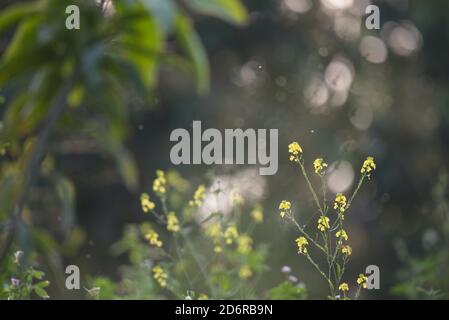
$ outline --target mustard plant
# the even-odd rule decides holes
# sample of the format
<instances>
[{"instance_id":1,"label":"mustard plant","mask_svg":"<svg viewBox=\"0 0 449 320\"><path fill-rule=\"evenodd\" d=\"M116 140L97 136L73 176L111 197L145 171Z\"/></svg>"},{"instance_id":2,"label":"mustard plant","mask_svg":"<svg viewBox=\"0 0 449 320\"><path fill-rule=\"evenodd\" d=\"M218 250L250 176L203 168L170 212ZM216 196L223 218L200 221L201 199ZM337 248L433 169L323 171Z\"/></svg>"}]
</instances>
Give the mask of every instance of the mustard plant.
<instances>
[{"instance_id":1,"label":"mustard plant","mask_svg":"<svg viewBox=\"0 0 449 320\"><path fill-rule=\"evenodd\" d=\"M290 161L298 166L309 191L313 198L315 212L312 216L312 219L318 215L315 226L299 223L293 212L291 202L283 199L279 205L279 213L281 218L290 222L298 229L299 235L296 241L298 254L305 257L328 284L331 299L349 299L349 284L343 281L346 268L353 251L349 243L350 238L345 228L345 217L360 189L364 182L369 179L376 169L376 165L373 157L367 157L360 168L360 176L355 188L350 196L340 193L336 194L333 203L329 203L326 181L326 175L328 171L328 165L323 158L318 158L313 161L313 172L319 179L321 183L321 195L314 187L307 171L302 148L298 142L292 142L288 147ZM356 289L354 297L358 299L361 289L367 288L367 276L361 273L356 280ZM325 256L325 265L318 263L317 255ZM313 255L309 247L314 247Z\"/></svg>"},{"instance_id":2,"label":"mustard plant","mask_svg":"<svg viewBox=\"0 0 449 320\"><path fill-rule=\"evenodd\" d=\"M237 189L206 187L205 183L195 187L176 172L157 170L152 186L152 192L141 193L140 204L145 221L138 225L129 226L122 240L113 246L113 250L119 253L128 251L132 263L141 270L143 266L148 277L153 279L153 294L157 297L170 297L180 299L197 299L256 298L256 285L266 267L264 263L267 250L265 245L255 245L252 234L258 224L263 223L264 214L260 204L247 204ZM223 197L227 197L232 207L231 212L222 212L208 203L222 201ZM242 220L243 212L247 212L250 219ZM144 286L139 282L138 286Z\"/></svg>"}]
</instances>

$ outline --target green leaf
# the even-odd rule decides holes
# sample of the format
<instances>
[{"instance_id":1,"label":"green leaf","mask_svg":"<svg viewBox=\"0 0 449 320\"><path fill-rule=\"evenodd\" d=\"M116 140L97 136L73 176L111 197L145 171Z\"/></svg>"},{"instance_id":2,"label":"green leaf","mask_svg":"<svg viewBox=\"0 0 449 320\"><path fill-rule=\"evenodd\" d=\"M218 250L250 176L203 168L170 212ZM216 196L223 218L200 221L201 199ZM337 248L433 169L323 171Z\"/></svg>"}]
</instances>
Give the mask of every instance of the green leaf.
<instances>
[{"instance_id":1,"label":"green leaf","mask_svg":"<svg viewBox=\"0 0 449 320\"><path fill-rule=\"evenodd\" d=\"M50 284L50 282L46 280L47 281L42 281L36 284L35 283L35 287L38 287L42 289L48 287Z\"/></svg>"},{"instance_id":2,"label":"green leaf","mask_svg":"<svg viewBox=\"0 0 449 320\"><path fill-rule=\"evenodd\" d=\"M167 33L172 29L175 16L175 7L172 0L166 0L162 1L158 0L143 0L144 5L151 14L156 20L163 31Z\"/></svg>"},{"instance_id":3,"label":"green leaf","mask_svg":"<svg viewBox=\"0 0 449 320\"><path fill-rule=\"evenodd\" d=\"M247 12L245 8L242 4L240 0L192 0L187 3L192 9L199 13L207 15L215 16L224 20L230 23L238 25L242 25L246 23L248 19Z\"/></svg>"},{"instance_id":4,"label":"green leaf","mask_svg":"<svg viewBox=\"0 0 449 320\"><path fill-rule=\"evenodd\" d=\"M134 68L139 74L142 81L146 89L151 89L155 86L158 61L157 57L161 54L163 39L157 23L149 14L148 16L132 20L128 22L127 28L123 35L119 40L122 48L121 53L126 60L130 61ZM139 8L141 11L143 8Z\"/></svg>"},{"instance_id":5,"label":"green leaf","mask_svg":"<svg viewBox=\"0 0 449 320\"><path fill-rule=\"evenodd\" d=\"M209 90L209 81L210 73L207 55L199 37L194 29L190 19L179 14L176 21L176 35L179 43L191 61L197 82L197 90L199 94L206 94Z\"/></svg>"},{"instance_id":6,"label":"green leaf","mask_svg":"<svg viewBox=\"0 0 449 320\"><path fill-rule=\"evenodd\" d=\"M33 289L36 294L40 297L44 299L48 299L49 297L49 296L46 291L42 288L38 286L34 286Z\"/></svg>"},{"instance_id":7,"label":"green leaf","mask_svg":"<svg viewBox=\"0 0 449 320\"><path fill-rule=\"evenodd\" d=\"M336 268L337 278L341 278L342 274L341 276L341 273L342 272L340 264L336 263Z\"/></svg>"},{"instance_id":8,"label":"green leaf","mask_svg":"<svg viewBox=\"0 0 449 320\"><path fill-rule=\"evenodd\" d=\"M99 299L110 300L114 299L115 297L116 286L114 282L107 278L103 277L97 277L92 280L92 287L96 288L100 288L100 289L98 293L98 297Z\"/></svg>"},{"instance_id":9,"label":"green leaf","mask_svg":"<svg viewBox=\"0 0 449 320\"><path fill-rule=\"evenodd\" d=\"M307 298L307 289L304 287L298 286L286 281L269 290L268 293L269 298L273 300L299 300Z\"/></svg>"},{"instance_id":10,"label":"green leaf","mask_svg":"<svg viewBox=\"0 0 449 320\"><path fill-rule=\"evenodd\" d=\"M41 279L42 279L45 274L44 273L44 272L37 270L33 270L32 276L35 278L40 280Z\"/></svg>"},{"instance_id":11,"label":"green leaf","mask_svg":"<svg viewBox=\"0 0 449 320\"><path fill-rule=\"evenodd\" d=\"M29 16L36 12L37 8L37 2L29 2L25 3L21 3L13 5L5 9L0 15L0 33L5 31L8 28L18 23L20 20Z\"/></svg>"}]
</instances>

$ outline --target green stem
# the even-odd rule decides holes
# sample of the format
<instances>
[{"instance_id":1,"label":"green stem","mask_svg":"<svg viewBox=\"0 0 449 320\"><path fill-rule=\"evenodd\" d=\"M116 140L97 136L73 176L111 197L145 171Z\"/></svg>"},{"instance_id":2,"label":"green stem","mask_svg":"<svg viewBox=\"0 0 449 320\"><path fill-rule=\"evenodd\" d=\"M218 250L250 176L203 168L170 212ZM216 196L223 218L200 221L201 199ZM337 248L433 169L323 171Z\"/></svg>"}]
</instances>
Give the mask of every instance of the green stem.
<instances>
[{"instance_id":1,"label":"green stem","mask_svg":"<svg viewBox=\"0 0 449 320\"><path fill-rule=\"evenodd\" d=\"M322 188L323 196L323 207L325 215L327 215L328 208L327 203L327 190L324 177L325 176L321 175Z\"/></svg>"},{"instance_id":2,"label":"green stem","mask_svg":"<svg viewBox=\"0 0 449 320\"><path fill-rule=\"evenodd\" d=\"M354 192L350 198L347 204L346 209L347 210L350 206L352 202L357 194L366 176L366 174L363 174L360 179L356 188Z\"/></svg>"},{"instance_id":3,"label":"green stem","mask_svg":"<svg viewBox=\"0 0 449 320\"><path fill-rule=\"evenodd\" d=\"M330 289L332 297L334 297L335 296L334 291L335 293L335 289L334 286L331 281L320 268L315 261L311 258L309 254L306 255L309 261L317 270L325 279L328 282Z\"/></svg>"},{"instance_id":4,"label":"green stem","mask_svg":"<svg viewBox=\"0 0 449 320\"><path fill-rule=\"evenodd\" d=\"M322 215L324 215L324 212L320 204L319 200L315 191L308 177L307 173L303 164L302 165L301 161L298 162L301 168L302 173L306 181L310 191L312 194L316 204L318 208Z\"/></svg>"},{"instance_id":5,"label":"green stem","mask_svg":"<svg viewBox=\"0 0 449 320\"><path fill-rule=\"evenodd\" d=\"M190 241L185 235L181 233L181 235L194 260L198 267L200 272L203 276L212 296L216 295L215 294L215 291L211 281L208 276L203 267L204 264L202 263L200 258L198 256Z\"/></svg>"},{"instance_id":6,"label":"green stem","mask_svg":"<svg viewBox=\"0 0 449 320\"><path fill-rule=\"evenodd\" d=\"M313 244L319 249L325 253L326 253L326 250L311 237L307 234L303 228L299 225L295 218L289 215L289 217L291 220L296 226L301 233Z\"/></svg>"}]
</instances>

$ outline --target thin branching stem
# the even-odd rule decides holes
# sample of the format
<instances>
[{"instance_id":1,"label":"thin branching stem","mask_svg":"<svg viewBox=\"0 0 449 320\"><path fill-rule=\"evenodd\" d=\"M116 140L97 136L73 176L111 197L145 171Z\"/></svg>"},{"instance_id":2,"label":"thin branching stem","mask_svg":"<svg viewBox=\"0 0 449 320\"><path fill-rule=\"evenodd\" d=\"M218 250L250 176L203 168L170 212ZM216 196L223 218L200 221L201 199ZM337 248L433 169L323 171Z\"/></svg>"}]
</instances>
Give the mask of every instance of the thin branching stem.
<instances>
[{"instance_id":1,"label":"thin branching stem","mask_svg":"<svg viewBox=\"0 0 449 320\"><path fill-rule=\"evenodd\" d=\"M307 173L303 164L301 161L298 161L299 165L300 165L301 171L307 183L308 187L310 191L311 192L319 211L320 211L323 216L324 214L324 212L321 206L320 202L314 189L308 177Z\"/></svg>"},{"instance_id":2,"label":"thin branching stem","mask_svg":"<svg viewBox=\"0 0 449 320\"><path fill-rule=\"evenodd\" d=\"M321 269L318 265L311 257L308 253L306 256L309 261L316 269L325 279L328 283L331 290L332 296L334 296L334 292L335 290L334 286L332 282Z\"/></svg>"},{"instance_id":3,"label":"thin branching stem","mask_svg":"<svg viewBox=\"0 0 449 320\"><path fill-rule=\"evenodd\" d=\"M294 217L290 216L289 217L291 220L302 234L313 244L319 249L325 253L327 253L324 247L323 247L305 232L305 231L299 224Z\"/></svg>"},{"instance_id":4,"label":"thin branching stem","mask_svg":"<svg viewBox=\"0 0 449 320\"><path fill-rule=\"evenodd\" d=\"M350 206L352 203L352 202L357 194L366 176L366 174L363 174L359 180L358 184L354 192L350 198L345 209L347 210Z\"/></svg>"}]
</instances>

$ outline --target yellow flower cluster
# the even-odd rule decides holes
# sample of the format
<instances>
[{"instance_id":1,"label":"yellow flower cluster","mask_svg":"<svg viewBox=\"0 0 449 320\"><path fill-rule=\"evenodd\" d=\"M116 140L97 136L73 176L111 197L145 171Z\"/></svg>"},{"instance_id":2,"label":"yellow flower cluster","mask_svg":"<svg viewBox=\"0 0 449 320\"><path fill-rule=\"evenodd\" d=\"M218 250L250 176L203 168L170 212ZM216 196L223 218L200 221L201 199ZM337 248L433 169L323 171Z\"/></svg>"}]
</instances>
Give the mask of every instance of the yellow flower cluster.
<instances>
[{"instance_id":1,"label":"yellow flower cluster","mask_svg":"<svg viewBox=\"0 0 449 320\"><path fill-rule=\"evenodd\" d=\"M298 238L297 237L296 241L298 248L298 253L306 255L308 253L307 246L309 244L307 239L304 237L302 236Z\"/></svg>"},{"instance_id":2,"label":"yellow flower cluster","mask_svg":"<svg viewBox=\"0 0 449 320\"><path fill-rule=\"evenodd\" d=\"M259 205L252 210L250 214L255 223L259 224L263 223L264 218L264 214L261 207Z\"/></svg>"},{"instance_id":3,"label":"yellow flower cluster","mask_svg":"<svg viewBox=\"0 0 449 320\"><path fill-rule=\"evenodd\" d=\"M240 235L237 239L237 251L241 254L246 255L250 253L252 249L252 240L250 236L243 234L245 235Z\"/></svg>"},{"instance_id":4,"label":"yellow flower cluster","mask_svg":"<svg viewBox=\"0 0 449 320\"><path fill-rule=\"evenodd\" d=\"M239 273L239 277L243 279L245 279L250 278L253 274L251 269L248 265L244 265L240 268Z\"/></svg>"},{"instance_id":5,"label":"yellow flower cluster","mask_svg":"<svg viewBox=\"0 0 449 320\"><path fill-rule=\"evenodd\" d=\"M159 236L157 232L152 229L151 229L146 233L145 238L147 241L148 239L149 244L156 247L162 247L163 243L160 239L159 241Z\"/></svg>"},{"instance_id":6,"label":"yellow flower cluster","mask_svg":"<svg viewBox=\"0 0 449 320\"><path fill-rule=\"evenodd\" d=\"M285 215L288 214L291 209L291 204L290 202L286 200L282 200L279 206L280 214L281 218L284 218Z\"/></svg>"},{"instance_id":7,"label":"yellow flower cluster","mask_svg":"<svg viewBox=\"0 0 449 320\"><path fill-rule=\"evenodd\" d=\"M338 193L336 196L334 204L334 209L338 212L343 215L346 209L347 202L347 198L342 193Z\"/></svg>"},{"instance_id":8,"label":"yellow flower cluster","mask_svg":"<svg viewBox=\"0 0 449 320\"><path fill-rule=\"evenodd\" d=\"M325 168L328 167L328 164L324 162L324 159L322 158L316 158L313 163L314 169L316 174L322 176L320 175L324 175L325 171Z\"/></svg>"},{"instance_id":9,"label":"yellow flower cluster","mask_svg":"<svg viewBox=\"0 0 449 320\"><path fill-rule=\"evenodd\" d=\"M143 193L140 198L142 211L146 213L154 209L155 207L155 203L151 201L149 195L145 193Z\"/></svg>"},{"instance_id":10,"label":"yellow flower cluster","mask_svg":"<svg viewBox=\"0 0 449 320\"><path fill-rule=\"evenodd\" d=\"M214 246L214 253L221 253L223 250L222 244L231 245L236 242L237 247L237 251L242 254L247 254L251 252L252 248L252 238L245 234L239 235L237 227L234 223L230 225L223 231L222 226L218 221L207 226L205 230L205 234L207 237L212 239Z\"/></svg>"},{"instance_id":11,"label":"yellow flower cluster","mask_svg":"<svg viewBox=\"0 0 449 320\"><path fill-rule=\"evenodd\" d=\"M360 172L363 174L364 173L369 174L373 171L376 170L376 165L374 161L374 157L367 157L363 164Z\"/></svg>"},{"instance_id":12,"label":"yellow flower cluster","mask_svg":"<svg viewBox=\"0 0 449 320\"><path fill-rule=\"evenodd\" d=\"M346 283L341 283L339 287L339 290L342 291L349 291L349 285Z\"/></svg>"},{"instance_id":13,"label":"yellow flower cluster","mask_svg":"<svg viewBox=\"0 0 449 320\"><path fill-rule=\"evenodd\" d=\"M160 170L157 170L156 173L157 177L156 178L153 182L153 190L157 195L161 196L165 195L166 191L166 180L164 171Z\"/></svg>"},{"instance_id":14,"label":"yellow flower cluster","mask_svg":"<svg viewBox=\"0 0 449 320\"><path fill-rule=\"evenodd\" d=\"M321 216L318 220L318 224L317 228L321 231L323 232L327 230L328 229L330 229L330 225L329 224L330 220L329 218L325 216Z\"/></svg>"},{"instance_id":15,"label":"yellow flower cluster","mask_svg":"<svg viewBox=\"0 0 449 320\"><path fill-rule=\"evenodd\" d=\"M164 269L161 266L157 265L152 269L153 274L153 278L158 282L161 287L165 287L167 283L167 280L168 276Z\"/></svg>"},{"instance_id":16,"label":"yellow flower cluster","mask_svg":"<svg viewBox=\"0 0 449 320\"><path fill-rule=\"evenodd\" d=\"M367 286L366 281L367 283L368 278L363 274L359 274L357 281L357 284L363 287L364 288L368 287Z\"/></svg>"},{"instance_id":17,"label":"yellow flower cluster","mask_svg":"<svg viewBox=\"0 0 449 320\"><path fill-rule=\"evenodd\" d=\"M344 255L349 256L352 254L352 249L350 245L346 245L342 247L341 246L341 251Z\"/></svg>"},{"instance_id":18,"label":"yellow flower cluster","mask_svg":"<svg viewBox=\"0 0 449 320\"><path fill-rule=\"evenodd\" d=\"M341 250L344 255L349 256L352 254L352 247L348 245L344 245L346 246L343 246Z\"/></svg>"},{"instance_id":19,"label":"yellow flower cluster","mask_svg":"<svg viewBox=\"0 0 449 320\"><path fill-rule=\"evenodd\" d=\"M196 190L193 197L193 200L189 201L189 205L191 206L195 206L199 207L202 206L204 200L206 195L206 189L204 185L200 185Z\"/></svg>"},{"instance_id":20,"label":"yellow flower cluster","mask_svg":"<svg viewBox=\"0 0 449 320\"><path fill-rule=\"evenodd\" d=\"M225 241L227 245L231 245L238 237L238 232L237 228L235 224L233 224L227 228L224 233L224 235Z\"/></svg>"},{"instance_id":21,"label":"yellow flower cluster","mask_svg":"<svg viewBox=\"0 0 449 320\"><path fill-rule=\"evenodd\" d=\"M205 233L207 237L212 238L214 245L214 252L216 253L220 253L222 252L221 239L222 233L222 229L221 224L219 222L211 224L206 228Z\"/></svg>"},{"instance_id":22,"label":"yellow flower cluster","mask_svg":"<svg viewBox=\"0 0 449 320\"><path fill-rule=\"evenodd\" d=\"M207 300L210 298L205 294L201 294L198 296L198 300Z\"/></svg>"},{"instance_id":23,"label":"yellow flower cluster","mask_svg":"<svg viewBox=\"0 0 449 320\"><path fill-rule=\"evenodd\" d=\"M213 223L208 226L207 227L205 232L208 237L215 238L220 237L222 232L222 228L220 224L221 223L215 222L217 223Z\"/></svg>"},{"instance_id":24,"label":"yellow flower cluster","mask_svg":"<svg viewBox=\"0 0 449 320\"><path fill-rule=\"evenodd\" d=\"M293 142L288 145L290 156L290 161L298 161L298 157L299 153L302 153L303 151L301 147L298 142Z\"/></svg>"},{"instance_id":25,"label":"yellow flower cluster","mask_svg":"<svg viewBox=\"0 0 449 320\"><path fill-rule=\"evenodd\" d=\"M349 240L348 239L348 236L345 230L343 229L342 229L338 231L337 230L336 237L340 239L340 241L346 240L345 241Z\"/></svg>"},{"instance_id":26,"label":"yellow flower cluster","mask_svg":"<svg viewBox=\"0 0 449 320\"><path fill-rule=\"evenodd\" d=\"M174 233L178 232L180 230L180 226L179 221L175 213L174 212L170 212L167 216L167 230Z\"/></svg>"}]
</instances>

